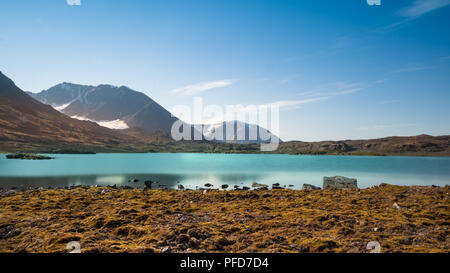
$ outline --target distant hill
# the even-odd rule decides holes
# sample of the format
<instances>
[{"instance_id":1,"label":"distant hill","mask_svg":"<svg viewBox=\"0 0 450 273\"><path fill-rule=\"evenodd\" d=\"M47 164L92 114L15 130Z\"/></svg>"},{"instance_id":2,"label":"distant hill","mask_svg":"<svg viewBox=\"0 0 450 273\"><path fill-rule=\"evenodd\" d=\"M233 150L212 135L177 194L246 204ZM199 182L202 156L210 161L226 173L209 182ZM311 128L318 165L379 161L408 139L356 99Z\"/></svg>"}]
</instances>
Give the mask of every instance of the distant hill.
<instances>
[{"instance_id":1,"label":"distant hill","mask_svg":"<svg viewBox=\"0 0 450 273\"><path fill-rule=\"evenodd\" d=\"M395 137L389 137L377 139L361 140L328 141L314 142L292 141L280 144L277 153L300 154L345 154L354 155L358 154L363 155L423 155L450 156L450 135L442 136L419 135L417 136Z\"/></svg>"}]
</instances>

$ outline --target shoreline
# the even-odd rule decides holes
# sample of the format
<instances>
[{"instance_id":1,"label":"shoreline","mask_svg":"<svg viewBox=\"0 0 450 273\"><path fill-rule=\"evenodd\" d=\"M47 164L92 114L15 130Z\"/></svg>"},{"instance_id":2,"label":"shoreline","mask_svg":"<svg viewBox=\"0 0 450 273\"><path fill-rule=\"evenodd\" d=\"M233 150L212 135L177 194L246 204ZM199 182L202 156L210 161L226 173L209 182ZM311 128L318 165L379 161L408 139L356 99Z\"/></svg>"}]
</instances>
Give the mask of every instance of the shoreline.
<instances>
[{"instance_id":1,"label":"shoreline","mask_svg":"<svg viewBox=\"0 0 450 273\"><path fill-rule=\"evenodd\" d=\"M87 152L54 152L50 151L30 150L29 153L42 154L65 155L88 155L111 154L182 154L216 154L231 155L235 154L242 155L279 155L302 156L338 156L361 157L434 157L441 158L450 157L450 154L446 153L388 153L384 154L370 153L300 153L267 152L247 151L220 152L184 151L160 151L156 152L146 151L103 151L95 152L97 151ZM0 151L0 155L15 153L11 151Z\"/></svg>"},{"instance_id":2,"label":"shoreline","mask_svg":"<svg viewBox=\"0 0 450 273\"><path fill-rule=\"evenodd\" d=\"M206 190L186 190L158 189L152 190L81 186L68 189L47 189L23 191L0 196L0 252L66 252L66 243L78 240L84 253L95 252L189 252L350 252L369 252L366 248L367 243L374 240L380 243L382 252L439 252L448 253L450 249L450 204L449 197L450 187L416 186L398 186L382 184L371 188L338 190L294 190L288 189L266 190Z\"/></svg>"}]
</instances>

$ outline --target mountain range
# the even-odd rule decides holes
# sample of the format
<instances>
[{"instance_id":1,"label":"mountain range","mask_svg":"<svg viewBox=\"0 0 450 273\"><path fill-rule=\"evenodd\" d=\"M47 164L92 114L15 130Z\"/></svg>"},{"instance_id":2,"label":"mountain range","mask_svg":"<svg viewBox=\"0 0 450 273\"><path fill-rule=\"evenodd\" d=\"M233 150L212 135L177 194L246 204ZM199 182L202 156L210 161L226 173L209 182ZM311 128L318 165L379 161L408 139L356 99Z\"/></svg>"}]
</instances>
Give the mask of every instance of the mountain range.
<instances>
[{"instance_id":1,"label":"mountain range","mask_svg":"<svg viewBox=\"0 0 450 273\"><path fill-rule=\"evenodd\" d=\"M110 85L89 86L70 83L62 83L37 93L27 92L30 96L43 103L50 105L57 110L71 117L83 120L89 120L97 123L102 126L114 129L123 129L132 128L139 129L150 132L158 132L170 134L173 123L179 120L168 111L145 94L123 86L118 87ZM216 141L222 142L246 144L257 143L265 143L279 138L267 130L254 124L250 124L239 121L228 121L223 123L211 124L205 124L196 131L203 131L203 139L213 140L210 138L217 132L222 132ZM250 136L253 130L258 133L256 139L251 139ZM234 129L234 133L228 132L226 128L230 128L231 125ZM266 137L262 138L260 134L260 129ZM194 139L194 128L190 139Z\"/></svg>"},{"instance_id":2,"label":"mountain range","mask_svg":"<svg viewBox=\"0 0 450 273\"><path fill-rule=\"evenodd\" d=\"M231 141L227 143L220 143L216 141L174 141L168 133L172 123L178 119L144 94L125 87L116 87L108 85L100 85L96 87L64 83L36 94L24 92L10 79L0 72L0 151L7 152L19 151L50 152L81 152L85 151L106 152L200 152L223 153L260 153L258 143L263 141L259 135L257 141L237 141L236 136L243 133L248 137L250 130L259 129L258 125L251 125L234 121L208 125L204 129L205 139L223 129L224 136L229 135L225 128L231 125L235 125L235 132ZM389 137L377 139L309 142L297 141L282 142L274 153L299 154L336 154L359 155L421 155L450 156L450 135L440 136L419 135L410 137Z\"/></svg>"}]
</instances>

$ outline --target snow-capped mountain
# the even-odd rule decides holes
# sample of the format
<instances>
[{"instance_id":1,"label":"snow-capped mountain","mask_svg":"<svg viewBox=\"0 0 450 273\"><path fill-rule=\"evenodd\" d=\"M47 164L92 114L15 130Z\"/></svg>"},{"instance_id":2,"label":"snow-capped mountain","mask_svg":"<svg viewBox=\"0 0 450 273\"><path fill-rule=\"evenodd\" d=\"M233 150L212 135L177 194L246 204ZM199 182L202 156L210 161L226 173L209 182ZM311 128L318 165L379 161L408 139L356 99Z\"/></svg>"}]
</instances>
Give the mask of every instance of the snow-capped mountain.
<instances>
[{"instance_id":1,"label":"snow-capped mountain","mask_svg":"<svg viewBox=\"0 0 450 273\"><path fill-rule=\"evenodd\" d=\"M139 128L151 132L157 132L170 133L173 123L178 119L165 109L146 95L124 86L118 87L110 85L89 86L70 83L62 83L38 93L27 92L30 96L43 103L51 106L55 109L73 118L92 121L104 127L115 129ZM222 142L246 144L249 143L267 143L279 138L267 130L256 125L237 121L229 121L216 124L207 124L203 126L203 139ZM195 133L198 135L198 131L195 127L192 132L192 140ZM230 130L226 129L230 126L234 126L234 133ZM222 136L217 135L222 132Z\"/></svg>"},{"instance_id":2,"label":"snow-capped mountain","mask_svg":"<svg viewBox=\"0 0 450 273\"><path fill-rule=\"evenodd\" d=\"M138 128L148 131L170 133L172 124L179 119L175 118L164 108L143 93L135 91L125 86L118 87L110 85L91 86L68 83L62 83L36 94L34 93L28 93L34 98L43 103L50 105L59 111L65 114L78 119L94 121L105 127L117 129Z\"/></svg>"},{"instance_id":3,"label":"snow-capped mountain","mask_svg":"<svg viewBox=\"0 0 450 273\"><path fill-rule=\"evenodd\" d=\"M250 124L240 121L236 120L213 124L203 124L203 135L206 140L213 140L221 142L234 143L244 144L257 143L268 143L276 141L282 142L278 137L270 132L270 131L255 124Z\"/></svg>"},{"instance_id":4,"label":"snow-capped mountain","mask_svg":"<svg viewBox=\"0 0 450 273\"><path fill-rule=\"evenodd\" d=\"M14 82L0 72L0 143L4 145L7 144L11 147L21 147L25 148L34 145L52 145L60 147L86 147L114 145L119 145L123 143L143 143L139 139L122 131L119 132L102 127L95 123L87 121L83 121L71 118L40 102L30 97L26 93L16 86Z\"/></svg>"}]
</instances>

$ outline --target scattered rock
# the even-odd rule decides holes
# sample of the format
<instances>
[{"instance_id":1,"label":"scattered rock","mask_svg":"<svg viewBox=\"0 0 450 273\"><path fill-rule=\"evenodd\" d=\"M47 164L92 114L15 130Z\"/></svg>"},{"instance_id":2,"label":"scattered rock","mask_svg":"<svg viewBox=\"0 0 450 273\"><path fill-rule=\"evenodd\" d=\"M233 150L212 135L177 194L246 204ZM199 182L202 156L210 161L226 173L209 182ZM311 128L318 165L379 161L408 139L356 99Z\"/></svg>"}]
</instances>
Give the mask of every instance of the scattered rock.
<instances>
[{"instance_id":1,"label":"scattered rock","mask_svg":"<svg viewBox=\"0 0 450 273\"><path fill-rule=\"evenodd\" d=\"M169 246L165 246L167 247L162 248L161 253L170 253L171 249Z\"/></svg>"},{"instance_id":2,"label":"scattered rock","mask_svg":"<svg viewBox=\"0 0 450 273\"><path fill-rule=\"evenodd\" d=\"M321 188L320 187L309 184L303 184L302 189L305 190L321 190Z\"/></svg>"},{"instance_id":3,"label":"scattered rock","mask_svg":"<svg viewBox=\"0 0 450 273\"><path fill-rule=\"evenodd\" d=\"M145 181L144 180L144 184L147 189L152 189L152 186L153 182L149 180Z\"/></svg>"},{"instance_id":4,"label":"scattered rock","mask_svg":"<svg viewBox=\"0 0 450 273\"><path fill-rule=\"evenodd\" d=\"M221 237L219 238L215 241L215 244L218 246L227 246L232 245L236 242L234 240L230 240L224 237Z\"/></svg>"},{"instance_id":5,"label":"scattered rock","mask_svg":"<svg viewBox=\"0 0 450 273\"><path fill-rule=\"evenodd\" d=\"M13 225L4 225L0 227L0 239L8 239L16 236L20 234L21 233L20 229L15 228L15 226Z\"/></svg>"},{"instance_id":6,"label":"scattered rock","mask_svg":"<svg viewBox=\"0 0 450 273\"><path fill-rule=\"evenodd\" d=\"M272 189L283 189L282 186L281 188L279 183L276 183L272 185Z\"/></svg>"},{"instance_id":7,"label":"scattered rock","mask_svg":"<svg viewBox=\"0 0 450 273\"><path fill-rule=\"evenodd\" d=\"M184 190L185 188L183 185L179 184L178 187L179 190Z\"/></svg>"},{"instance_id":8,"label":"scattered rock","mask_svg":"<svg viewBox=\"0 0 450 273\"><path fill-rule=\"evenodd\" d=\"M223 184L225 185L221 185L222 190L223 189L226 189L230 186L227 184Z\"/></svg>"},{"instance_id":9,"label":"scattered rock","mask_svg":"<svg viewBox=\"0 0 450 273\"><path fill-rule=\"evenodd\" d=\"M260 184L256 182L253 182L252 185L252 187L257 188L265 187L268 188L269 186L265 184Z\"/></svg>"},{"instance_id":10,"label":"scattered rock","mask_svg":"<svg viewBox=\"0 0 450 273\"><path fill-rule=\"evenodd\" d=\"M189 243L189 247L192 249L198 249L200 246L200 242L197 238L193 237L194 238L190 238Z\"/></svg>"},{"instance_id":11,"label":"scattered rock","mask_svg":"<svg viewBox=\"0 0 450 273\"><path fill-rule=\"evenodd\" d=\"M135 183L139 182L139 180L135 178L133 179L131 179L127 182L131 182Z\"/></svg>"},{"instance_id":12,"label":"scattered rock","mask_svg":"<svg viewBox=\"0 0 450 273\"><path fill-rule=\"evenodd\" d=\"M245 190L250 190L250 187L245 186L244 185L242 189Z\"/></svg>"},{"instance_id":13,"label":"scattered rock","mask_svg":"<svg viewBox=\"0 0 450 273\"><path fill-rule=\"evenodd\" d=\"M396 203L395 203L391 206L394 208L399 210L402 208Z\"/></svg>"},{"instance_id":14,"label":"scattered rock","mask_svg":"<svg viewBox=\"0 0 450 273\"><path fill-rule=\"evenodd\" d=\"M213 185L209 183L206 183L204 186L209 188L210 187L214 186Z\"/></svg>"},{"instance_id":15,"label":"scattered rock","mask_svg":"<svg viewBox=\"0 0 450 273\"><path fill-rule=\"evenodd\" d=\"M335 176L333 177L324 177L323 180L323 188L326 189L356 189L358 188L357 183L357 179L349 178L341 176Z\"/></svg>"}]
</instances>

